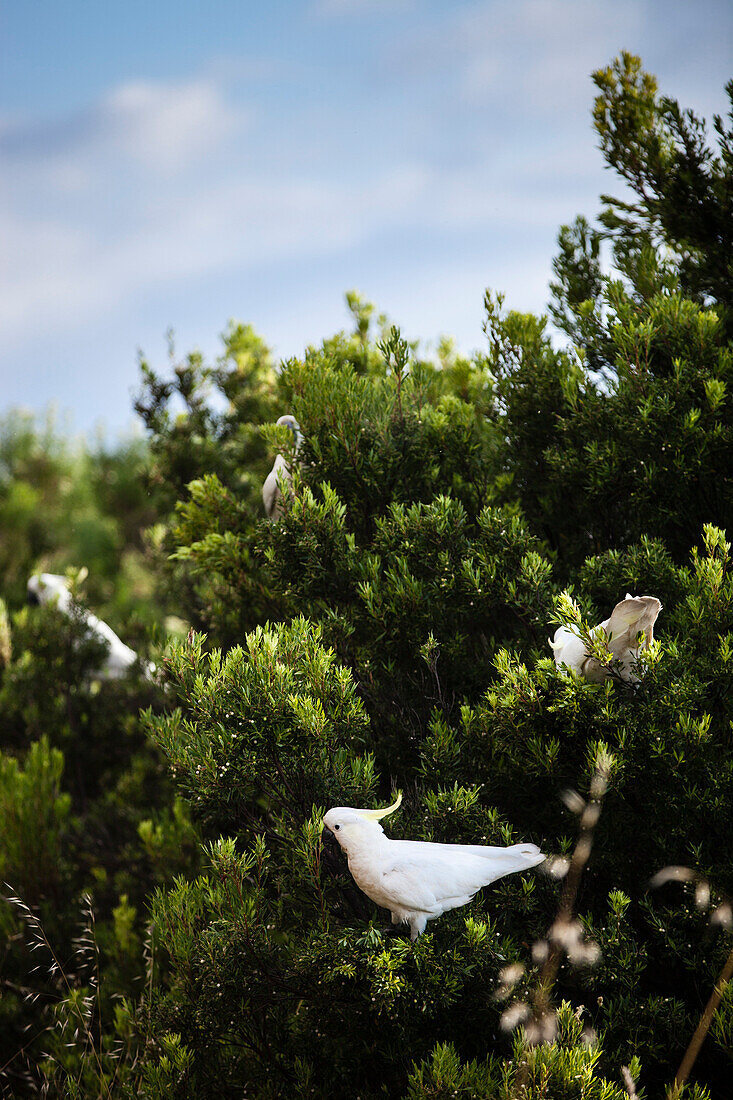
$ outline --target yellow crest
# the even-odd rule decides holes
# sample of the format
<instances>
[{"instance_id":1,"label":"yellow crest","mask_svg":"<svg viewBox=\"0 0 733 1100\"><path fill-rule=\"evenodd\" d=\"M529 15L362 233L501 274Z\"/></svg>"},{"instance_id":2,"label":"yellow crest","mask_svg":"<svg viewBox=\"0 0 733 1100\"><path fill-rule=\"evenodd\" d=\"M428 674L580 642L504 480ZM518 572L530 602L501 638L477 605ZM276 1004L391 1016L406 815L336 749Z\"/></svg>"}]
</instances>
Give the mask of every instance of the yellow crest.
<instances>
[{"instance_id":1,"label":"yellow crest","mask_svg":"<svg viewBox=\"0 0 733 1100\"><path fill-rule=\"evenodd\" d=\"M361 809L358 811L360 815L371 820L377 821L393 813L400 807L402 800L402 792L399 791L395 802L387 808L379 809Z\"/></svg>"}]
</instances>

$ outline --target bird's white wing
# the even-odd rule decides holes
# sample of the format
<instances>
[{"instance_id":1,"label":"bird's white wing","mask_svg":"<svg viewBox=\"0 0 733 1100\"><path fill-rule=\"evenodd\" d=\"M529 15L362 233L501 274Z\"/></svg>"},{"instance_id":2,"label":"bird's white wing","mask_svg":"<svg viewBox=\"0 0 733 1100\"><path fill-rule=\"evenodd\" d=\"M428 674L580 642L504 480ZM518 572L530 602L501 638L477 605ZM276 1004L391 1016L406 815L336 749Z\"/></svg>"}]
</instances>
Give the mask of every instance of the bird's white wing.
<instances>
[{"instance_id":1,"label":"bird's white wing","mask_svg":"<svg viewBox=\"0 0 733 1100\"><path fill-rule=\"evenodd\" d=\"M635 647L638 634L643 631L647 645L653 640L653 626L661 608L661 602L654 597L635 597L629 595L615 606L611 615L604 625L609 641L609 647L616 657L620 658L630 649Z\"/></svg>"},{"instance_id":2,"label":"bird's white wing","mask_svg":"<svg viewBox=\"0 0 733 1100\"><path fill-rule=\"evenodd\" d=\"M278 484L278 475L282 474L289 479L290 473L288 465L283 456L277 455L273 467L264 482L262 492L263 502L267 519L278 519L281 494Z\"/></svg>"},{"instance_id":3,"label":"bird's white wing","mask_svg":"<svg viewBox=\"0 0 733 1100\"><path fill-rule=\"evenodd\" d=\"M522 869L499 857L492 858L478 855L454 845L434 845L415 842L416 848L412 851L408 849L395 854L395 858L386 863L382 872L383 888L399 907L429 912L438 907L442 908L453 899L459 904L471 898L479 889L505 874ZM410 846L413 842L394 842Z\"/></svg>"},{"instance_id":4,"label":"bird's white wing","mask_svg":"<svg viewBox=\"0 0 733 1100\"><path fill-rule=\"evenodd\" d=\"M436 907L436 897L432 876L428 878L425 868L420 862L403 857L398 857L385 865L381 872L379 886L382 895L382 899L375 896L374 900L392 910L410 910L431 913Z\"/></svg>"},{"instance_id":5,"label":"bird's white wing","mask_svg":"<svg viewBox=\"0 0 733 1100\"><path fill-rule=\"evenodd\" d=\"M659 614L662 609L662 605L658 598L649 596L636 597L643 602L645 606L643 612L639 618L636 625L637 632L644 631L647 646L653 641L653 628Z\"/></svg>"},{"instance_id":6,"label":"bird's white wing","mask_svg":"<svg viewBox=\"0 0 733 1100\"><path fill-rule=\"evenodd\" d=\"M507 868L501 873L509 873L510 871L527 869L538 864L546 858L537 845L528 842L507 846L472 845L456 844L432 844L428 842L413 842L417 844L424 843L426 848L433 848L437 847L448 854L452 853L459 857L468 854L491 862L498 868Z\"/></svg>"},{"instance_id":7,"label":"bird's white wing","mask_svg":"<svg viewBox=\"0 0 733 1100\"><path fill-rule=\"evenodd\" d=\"M268 519L273 519L279 495L279 490L277 484L275 468L272 469L268 475L263 485L262 494L265 512Z\"/></svg>"},{"instance_id":8,"label":"bird's white wing","mask_svg":"<svg viewBox=\"0 0 733 1100\"><path fill-rule=\"evenodd\" d=\"M124 643L107 623L99 619L90 612L85 612L84 617L88 627L96 636L108 645L109 651L100 671L110 678L118 678L124 676L137 659L137 653Z\"/></svg>"}]
</instances>

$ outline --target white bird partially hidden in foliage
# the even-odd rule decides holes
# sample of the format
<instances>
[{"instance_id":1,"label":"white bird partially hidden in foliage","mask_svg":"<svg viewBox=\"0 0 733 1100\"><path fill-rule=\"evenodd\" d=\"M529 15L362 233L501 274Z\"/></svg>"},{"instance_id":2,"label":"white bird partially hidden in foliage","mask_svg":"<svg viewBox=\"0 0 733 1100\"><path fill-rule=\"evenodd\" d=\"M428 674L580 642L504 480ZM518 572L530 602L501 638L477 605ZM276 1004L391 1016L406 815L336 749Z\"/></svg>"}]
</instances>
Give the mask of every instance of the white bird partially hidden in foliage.
<instances>
[{"instance_id":1,"label":"white bird partially hidden in foliage","mask_svg":"<svg viewBox=\"0 0 733 1100\"><path fill-rule=\"evenodd\" d=\"M536 845L527 843L504 847L423 842L390 839L384 833L379 821L399 808L402 799L400 793L395 803L387 808L375 810L340 807L330 809L324 817L324 840L330 841L329 832L347 856L349 869L359 888L376 904L390 910L393 924L408 923L413 941L424 931L428 920L435 919L447 911L467 904L482 887L506 875L534 867L546 858Z\"/></svg>"},{"instance_id":2,"label":"white bird partially hidden in foliage","mask_svg":"<svg viewBox=\"0 0 733 1100\"><path fill-rule=\"evenodd\" d=\"M291 473L288 463L282 455L278 454L272 468L264 482L262 492L263 501L266 515L269 520L274 521L278 519L281 513L281 493L278 483L278 478L284 478L289 485L291 481ZM277 420L277 425L286 427L292 432L294 440L294 446L296 453L300 445L301 437L300 427L295 417L286 413Z\"/></svg>"},{"instance_id":3,"label":"white bird partially hidden in foliage","mask_svg":"<svg viewBox=\"0 0 733 1100\"><path fill-rule=\"evenodd\" d=\"M54 603L58 610L68 617L75 613L85 625L90 633L110 648L104 660L102 667L94 672L94 676L101 679L118 679L124 676L139 658L133 649L124 644L108 624L98 618L91 612L74 603L69 587L69 579L65 576L48 573L31 575L27 583L27 589L29 602L44 604ZM143 663L143 675L151 676L155 666L149 663Z\"/></svg>"},{"instance_id":4,"label":"white bird partially hidden in foliage","mask_svg":"<svg viewBox=\"0 0 733 1100\"><path fill-rule=\"evenodd\" d=\"M595 658L588 655L585 644L572 628L560 626L550 642L557 667L566 666L578 675L594 683L599 683L616 672L621 680L635 684L640 678L634 667L640 652L653 642L653 626L662 608L661 602L654 596L633 596L627 593L626 597L615 606L610 617L594 628L593 633L600 631L605 633L608 648L613 655L612 666L604 665Z\"/></svg>"}]
</instances>

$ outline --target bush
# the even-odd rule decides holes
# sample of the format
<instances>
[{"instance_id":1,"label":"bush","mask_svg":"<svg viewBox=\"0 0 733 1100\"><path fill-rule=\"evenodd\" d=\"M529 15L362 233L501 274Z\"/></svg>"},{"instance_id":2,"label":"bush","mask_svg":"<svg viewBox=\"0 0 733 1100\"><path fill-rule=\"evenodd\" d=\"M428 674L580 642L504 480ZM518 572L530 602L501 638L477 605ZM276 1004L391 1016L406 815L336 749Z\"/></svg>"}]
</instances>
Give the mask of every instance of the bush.
<instances>
[{"instance_id":1,"label":"bush","mask_svg":"<svg viewBox=\"0 0 733 1100\"><path fill-rule=\"evenodd\" d=\"M597 76L596 124L606 158L640 193L634 208L606 198L599 227L582 220L561 230L551 315L573 344L553 347L545 318L504 312L500 296L486 295L487 354L463 360L445 343L432 360L407 343L355 295L348 299L355 325L275 372L264 344L247 328L231 327L216 367L189 356L166 382L145 365L141 401L162 501L153 543L174 560L167 584L178 614L197 627L167 652L164 695L144 700L145 685L118 686L94 703L84 672L92 658L72 624L16 618L4 686L11 744L46 731L88 787L87 835L110 788L115 813L134 828L137 847L106 853L105 977L128 995L109 1024L92 1026L89 1006L106 1004L85 970L58 1001L60 1045L41 1071L49 1087L153 1098L324 1096L624 1097L672 1090L674 1074L730 950L731 902L733 572L726 532L731 520L730 322L726 256L731 135L718 123L719 158L704 147L701 126L658 93L637 59L624 55ZM544 871L508 876L434 922L414 944L382 927L382 916L319 836L329 805L383 805L399 786L405 799L388 832L417 840L499 844L533 840L551 857ZM546 638L558 621L585 629L605 619L627 590L663 600L655 641L638 656L636 685L614 676L593 685L554 664ZM694 1067L697 1082L669 1093L704 1100L729 1088L732 1008L727 991ZM304 431L279 521L265 523L258 490L286 434L265 425L287 408ZM157 800L158 758L128 712L146 701L145 730L167 760L180 797ZM31 696L39 667L26 669L23 636L36 623L35 650L48 646L49 698ZM47 850L74 832L61 793L49 796ZM205 842L203 869L177 854L193 842L185 802ZM146 950L145 984L125 976L131 954ZM155 882L148 939L138 917ZM612 270L600 265L602 238L611 240ZM85 731L98 723L104 736L94 745ZM82 743L94 767L84 776Z\"/></svg>"}]
</instances>

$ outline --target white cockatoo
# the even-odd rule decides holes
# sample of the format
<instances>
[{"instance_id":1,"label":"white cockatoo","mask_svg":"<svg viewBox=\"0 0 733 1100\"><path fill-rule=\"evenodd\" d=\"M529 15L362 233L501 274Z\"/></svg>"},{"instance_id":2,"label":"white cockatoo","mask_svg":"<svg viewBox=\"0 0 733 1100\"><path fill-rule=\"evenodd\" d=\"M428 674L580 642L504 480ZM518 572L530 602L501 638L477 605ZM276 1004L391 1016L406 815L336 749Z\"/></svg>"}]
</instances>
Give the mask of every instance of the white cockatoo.
<instances>
[{"instance_id":1,"label":"white cockatoo","mask_svg":"<svg viewBox=\"0 0 733 1100\"><path fill-rule=\"evenodd\" d=\"M91 634L108 646L109 650L100 669L95 671L94 676L101 679L117 679L123 677L139 658L133 649L124 644L108 624L96 617L93 613L74 604L69 587L69 579L65 576L48 573L39 573L31 576L27 583L28 601L43 604L53 603L64 615L71 616L72 612L76 612ZM154 670L154 665L143 662L143 673L149 677Z\"/></svg>"},{"instance_id":2,"label":"white cockatoo","mask_svg":"<svg viewBox=\"0 0 733 1100\"><path fill-rule=\"evenodd\" d=\"M324 818L324 840L330 840L330 832L347 856L349 869L357 885L376 904L390 910L393 924L408 923L413 941L425 930L427 921L438 917L447 911L467 904L482 887L503 876L534 867L546 858L536 845L527 842L506 847L423 842L390 839L384 833L379 820L397 810L401 802L401 793L395 803L387 808L375 810L340 807L329 809Z\"/></svg>"},{"instance_id":3,"label":"white cockatoo","mask_svg":"<svg viewBox=\"0 0 733 1100\"><path fill-rule=\"evenodd\" d=\"M653 640L653 627L662 607L661 602L654 596L644 596L636 597L627 593L626 597L615 606L609 618L594 628L593 633L605 632L608 647L613 656L613 668L588 655L584 642L572 629L564 626L559 627L550 643L557 667L566 666L578 675L594 683L600 683L616 671L621 679L634 684L640 679L634 668L640 651L650 645Z\"/></svg>"},{"instance_id":4,"label":"white cockatoo","mask_svg":"<svg viewBox=\"0 0 733 1100\"><path fill-rule=\"evenodd\" d=\"M279 477L283 478L290 484L291 476L289 465L282 455L278 454L272 468L264 482L262 492L263 501L266 515L269 520L274 521L279 518L281 511L281 494L278 482ZM293 433L295 452L299 448L301 437L300 427L295 417L286 413L277 420L277 425L286 427Z\"/></svg>"}]
</instances>

